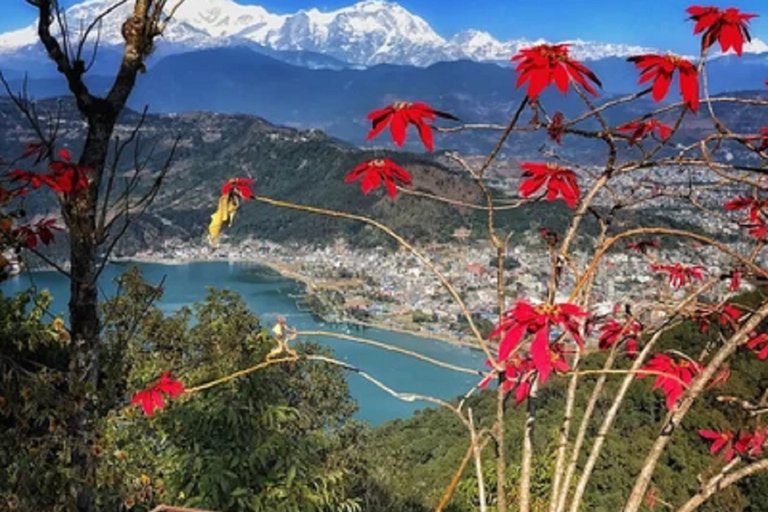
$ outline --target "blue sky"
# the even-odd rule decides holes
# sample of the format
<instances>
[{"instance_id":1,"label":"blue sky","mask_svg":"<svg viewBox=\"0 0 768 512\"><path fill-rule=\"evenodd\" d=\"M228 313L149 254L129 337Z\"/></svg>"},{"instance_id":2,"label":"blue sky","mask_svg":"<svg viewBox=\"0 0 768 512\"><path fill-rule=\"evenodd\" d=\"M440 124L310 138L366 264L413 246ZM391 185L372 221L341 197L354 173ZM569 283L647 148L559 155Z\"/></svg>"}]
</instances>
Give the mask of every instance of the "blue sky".
<instances>
[{"instance_id":1,"label":"blue sky","mask_svg":"<svg viewBox=\"0 0 768 512\"><path fill-rule=\"evenodd\" d=\"M502 40L521 37L554 40L579 38L604 42L635 44L657 47L683 53L696 53L698 41L691 35L692 25L686 19L685 8L698 2L687 0L399 0L401 5L427 20L439 34L448 37L463 29L474 28L487 31L497 38ZM274 13L290 13L302 9L316 7L322 10L330 10L351 5L355 0L235 0L240 3L257 4ZM751 22L753 36L768 41L768 0L737 0L724 4L703 0L702 5L734 6L744 11L762 15ZM0 0L3 5L0 20L0 32L22 27L33 21L34 10L23 0ZM78 0L60 0L63 6L75 4Z\"/></svg>"}]
</instances>

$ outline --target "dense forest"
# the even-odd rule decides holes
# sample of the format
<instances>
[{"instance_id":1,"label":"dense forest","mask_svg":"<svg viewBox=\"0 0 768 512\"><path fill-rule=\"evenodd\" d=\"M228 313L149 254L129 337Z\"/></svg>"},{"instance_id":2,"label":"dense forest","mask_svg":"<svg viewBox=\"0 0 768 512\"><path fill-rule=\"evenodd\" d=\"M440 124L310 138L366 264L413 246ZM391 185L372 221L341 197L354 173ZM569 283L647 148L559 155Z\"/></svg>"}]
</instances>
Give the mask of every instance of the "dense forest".
<instances>
[{"instance_id":1,"label":"dense forest","mask_svg":"<svg viewBox=\"0 0 768 512\"><path fill-rule=\"evenodd\" d=\"M101 460L97 483L104 500L121 499L136 510L147 510L169 499L187 506L230 511L276 510L423 511L435 509L467 449L466 433L451 411L428 408L407 419L396 420L373 429L351 418L357 406L350 396L342 368L318 361L304 360L270 366L170 404L166 410L147 418L129 405L119 389L139 389L156 375L170 369L190 387L255 366L277 343L239 296L224 290L211 290L206 300L166 316L153 303L162 296L162 286L147 284L134 267L120 279L120 295L103 303L106 366L99 421L92 447ZM0 367L5 375L0 406L4 434L0 442L0 481L35 489L34 501L17 504L29 510L48 507L60 498L58 490L67 476L67 461L54 456L60 448L56 434L71 404L60 400L55 389L68 363L62 347L68 341L43 318L48 296L29 293L14 297L0 296L0 329L16 329L15 336L2 332ZM768 369L747 350L733 360L731 378L697 405L670 450L654 481L659 499L676 505L697 489L697 479L717 469L718 459L713 459L696 429L738 424L737 418L715 403L717 395L749 396L768 385ZM585 509L605 511L619 508L644 453L666 414L662 395L652 393L650 384L639 381L633 385L615 431L611 433L587 495ZM536 500L534 510L544 510L549 491L547 484L555 447L546 444L558 427L558 409L547 405L562 402L566 378L548 384L538 398ZM755 476L719 495L701 509L710 512L763 512L768 510L762 496L768 485L767 476ZM717 338L717 328L704 333L691 321L666 333L663 348L683 347L695 353ZM473 471L466 471L448 510L462 512L477 509L477 493ZM508 452L519 451L524 423L524 408L507 401ZM486 389L471 398L467 405L473 409L480 427L492 422L495 392ZM311 342L295 346L301 355L333 355L328 349ZM584 361L585 369L601 367L605 354L597 352ZM758 302L761 291L737 298L734 302L747 307ZM606 388L599 407L607 406L615 381ZM515 492L515 467L509 468L510 492ZM583 386L578 400L583 404L591 386ZM15 491L1 484L0 497Z\"/></svg>"}]
</instances>

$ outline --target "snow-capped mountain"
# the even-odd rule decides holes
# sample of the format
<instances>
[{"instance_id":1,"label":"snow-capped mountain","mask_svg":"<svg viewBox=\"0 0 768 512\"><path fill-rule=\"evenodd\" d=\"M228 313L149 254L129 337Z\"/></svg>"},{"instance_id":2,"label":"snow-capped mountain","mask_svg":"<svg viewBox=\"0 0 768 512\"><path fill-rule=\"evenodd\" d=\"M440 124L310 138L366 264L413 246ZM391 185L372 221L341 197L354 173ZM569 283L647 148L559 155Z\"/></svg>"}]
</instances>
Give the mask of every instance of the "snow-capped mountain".
<instances>
[{"instance_id":1,"label":"snow-capped mountain","mask_svg":"<svg viewBox=\"0 0 768 512\"><path fill-rule=\"evenodd\" d=\"M497 40L488 33L475 30L464 31L447 40L433 30L426 20L411 13L396 3L379 0L366 0L336 11L322 12L317 9L303 10L294 14L280 15L270 13L260 6L238 4L232 0L186 0L178 10L158 47L158 52L164 55L202 49L238 45L250 45L280 51L319 53L354 65L367 66L384 63L426 66L440 61L464 59L497 62L506 61L521 48L546 42L520 39L503 42ZM0 64L19 61L21 55L28 59L37 43L35 26L31 26L0 35ZM570 40L572 57L583 60L595 60L611 56L620 57L659 50L627 45ZM114 4L114 0L87 0L66 10L66 18L74 37L95 18ZM100 27L100 45L105 46L119 46L122 42L120 27L131 11L132 2L127 2L104 17ZM768 51L768 45L755 38L746 51Z\"/></svg>"}]
</instances>

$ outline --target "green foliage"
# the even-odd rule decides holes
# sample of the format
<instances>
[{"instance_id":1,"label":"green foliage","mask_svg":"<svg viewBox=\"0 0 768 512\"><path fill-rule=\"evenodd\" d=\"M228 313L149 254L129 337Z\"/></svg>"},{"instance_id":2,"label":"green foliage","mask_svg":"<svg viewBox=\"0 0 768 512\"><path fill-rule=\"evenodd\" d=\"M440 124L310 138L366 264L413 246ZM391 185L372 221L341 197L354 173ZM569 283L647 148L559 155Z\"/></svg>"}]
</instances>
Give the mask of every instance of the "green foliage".
<instances>
[{"instance_id":1,"label":"green foliage","mask_svg":"<svg viewBox=\"0 0 768 512\"><path fill-rule=\"evenodd\" d=\"M75 412L74 404L64 398L68 361L66 349L68 338L57 322L51 324L45 313L52 300L48 294L30 290L11 297L0 294L0 433L0 508L15 507L20 510L43 510L47 507L63 506L67 501L66 490L68 479L68 460L71 447L63 433L62 425L65 419Z\"/></svg>"},{"instance_id":2,"label":"green foliage","mask_svg":"<svg viewBox=\"0 0 768 512\"><path fill-rule=\"evenodd\" d=\"M425 510L435 508L469 446L466 430L450 411L429 409L417 414L412 418L390 422L373 431L364 451L370 465L387 468L372 472L373 481L392 494L419 504ZM697 478L711 476L723 466L724 460L709 455L708 446L697 433L698 429L737 429L747 424L746 420L736 407L718 403L717 395L735 395L757 403L762 391L768 387L768 366L749 351L741 350L731 361L732 375L726 384L709 391L690 411L658 465L653 482L658 497L678 507L698 490ZM667 412L662 393L653 393L650 379L637 380L631 387L613 429L608 436L585 497L582 510L608 511L621 509L648 450L659 432ZM559 378L547 383L539 393L534 441L536 456L532 481L532 510L547 510L550 489L548 485L553 467L555 447L549 443L556 437L561 420L567 378ZM768 506L762 497L768 485L768 475L758 474L718 494L699 508L706 512L767 512ZM508 468L508 499L513 503L517 492L518 461L525 421L525 409L509 402L505 423L505 439L510 460ZM665 334L658 350L675 349L696 355L708 344L718 342L717 326L702 334L694 323L685 323ZM469 463L451 503L453 512L478 510L477 483L473 464ZM495 416L495 392L486 391L468 401L480 429L490 427ZM491 443L485 450L486 461L483 469L489 510L494 510L496 477ZM611 403L622 376L610 378L600 398L592 425L598 425ZM594 383L594 377L585 377L579 388L572 430L573 436ZM583 361L583 368L601 368L605 355L597 354ZM756 303L758 296L742 296L737 302L747 305ZM597 426L588 433L587 446L591 446Z\"/></svg>"},{"instance_id":3,"label":"green foliage","mask_svg":"<svg viewBox=\"0 0 768 512\"><path fill-rule=\"evenodd\" d=\"M110 485L119 485L126 500L147 507L162 501L209 509L235 511L283 511L358 510L358 503L348 495L354 463L352 448L363 433L360 426L349 420L356 409L340 369L317 362L303 360L296 363L280 363L173 401L166 410L148 419L132 407L112 412L105 421L107 463L102 467L102 478ZM147 298L155 293L131 270L121 279L122 294L104 305L105 317L109 327L104 342L125 352L130 364L125 376L129 390L143 389L168 369L188 386L209 382L260 363L276 344L238 295L228 291L210 290L205 301L167 316L152 306L146 308ZM329 352L314 343L295 346L300 354ZM131 333L127 327L137 325Z\"/></svg>"}]
</instances>

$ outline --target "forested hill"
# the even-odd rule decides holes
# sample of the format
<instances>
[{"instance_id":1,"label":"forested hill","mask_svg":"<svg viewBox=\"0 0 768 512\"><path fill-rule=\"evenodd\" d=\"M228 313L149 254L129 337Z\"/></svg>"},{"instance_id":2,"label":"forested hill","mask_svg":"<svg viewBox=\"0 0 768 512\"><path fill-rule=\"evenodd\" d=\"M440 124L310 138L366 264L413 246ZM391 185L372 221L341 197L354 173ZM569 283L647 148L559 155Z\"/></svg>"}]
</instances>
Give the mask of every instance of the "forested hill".
<instances>
[{"instance_id":1,"label":"forested hill","mask_svg":"<svg viewBox=\"0 0 768 512\"><path fill-rule=\"evenodd\" d=\"M361 192L359 182L344 184L344 176L365 159L389 157L412 172L416 190L441 194L461 201L478 202L478 192L468 177L452 172L434 161L431 156L359 149L316 130L303 131L276 126L258 117L234 114L191 113L180 115L147 115L138 138L138 162L149 157L149 168L157 169L167 158L178 136L178 143L167 178L152 207L128 237L132 249L176 236L191 239L203 239L222 184L231 177L253 176L256 194L294 202L374 216L410 237L437 239L448 237L455 228L467 222L468 212L419 198L399 195L394 202L380 188L367 196ZM362 224L283 210L249 201L241 209L230 233L234 237L248 235L276 240L292 239L320 243L339 234L354 235L365 228ZM20 153L24 144L36 140L28 122L8 99L0 97L0 130L5 135L0 142L0 154L8 161ZM82 123L69 102L50 100L37 104L37 114L62 112L57 144L76 150L82 142ZM53 208L53 197L32 193L26 206L30 214ZM140 120L139 114L129 111L122 119L117 132L124 141ZM126 178L133 173L134 153L126 151L119 176ZM149 173L144 180L149 184L155 178Z\"/></svg>"}]
</instances>

